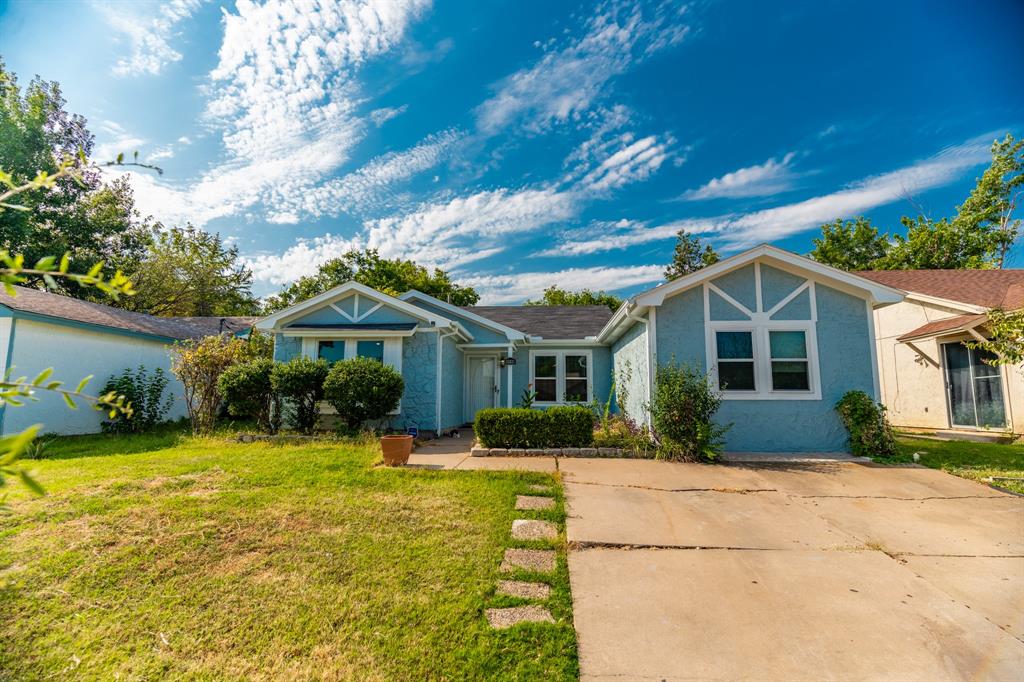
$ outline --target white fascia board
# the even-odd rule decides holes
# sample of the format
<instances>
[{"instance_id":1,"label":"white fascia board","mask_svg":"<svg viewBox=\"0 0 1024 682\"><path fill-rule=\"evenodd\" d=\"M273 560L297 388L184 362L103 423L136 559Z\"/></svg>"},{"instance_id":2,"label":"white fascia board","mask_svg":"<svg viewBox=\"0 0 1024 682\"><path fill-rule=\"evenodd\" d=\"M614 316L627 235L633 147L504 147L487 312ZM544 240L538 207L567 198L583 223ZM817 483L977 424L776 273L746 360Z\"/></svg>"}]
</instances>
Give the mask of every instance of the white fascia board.
<instances>
[{"instance_id":1,"label":"white fascia board","mask_svg":"<svg viewBox=\"0 0 1024 682\"><path fill-rule=\"evenodd\" d=\"M425 310L403 300L387 295L353 280L351 280L319 295L306 300L259 320L254 326L262 330L277 330L284 323L304 313L324 306L350 293L356 293L439 327L451 327L453 321Z\"/></svg>"},{"instance_id":2,"label":"white fascia board","mask_svg":"<svg viewBox=\"0 0 1024 682\"><path fill-rule=\"evenodd\" d=\"M461 308L416 290L411 290L404 293L399 297L402 301L419 300L439 308L453 315L458 315L490 329L503 333L511 341L525 340L526 334L467 310Z\"/></svg>"},{"instance_id":3,"label":"white fascia board","mask_svg":"<svg viewBox=\"0 0 1024 682\"><path fill-rule=\"evenodd\" d=\"M869 299L873 305L886 305L901 302L905 295L901 290L876 283L866 279L785 250L766 244L762 244L724 260L635 296L633 300L639 305L658 306L668 297L742 267L759 259L766 259L769 265L778 266L783 270L794 269L804 276L838 288L858 291L860 297Z\"/></svg>"}]
</instances>

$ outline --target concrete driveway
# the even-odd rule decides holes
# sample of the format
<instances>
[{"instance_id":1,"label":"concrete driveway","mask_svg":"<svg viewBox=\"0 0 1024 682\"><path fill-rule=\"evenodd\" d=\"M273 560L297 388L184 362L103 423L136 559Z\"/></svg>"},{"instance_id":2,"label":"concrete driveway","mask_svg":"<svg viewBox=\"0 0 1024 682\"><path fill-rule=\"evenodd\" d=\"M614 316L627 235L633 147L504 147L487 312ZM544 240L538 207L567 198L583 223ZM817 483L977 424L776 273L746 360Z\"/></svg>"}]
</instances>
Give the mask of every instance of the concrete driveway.
<instances>
[{"instance_id":1,"label":"concrete driveway","mask_svg":"<svg viewBox=\"0 0 1024 682\"><path fill-rule=\"evenodd\" d=\"M937 471L915 468L882 468L853 464L793 464L713 466L644 461L559 459L569 503L569 563L582 677L591 680L658 679L897 680L1024 679L1024 500Z\"/></svg>"}]
</instances>

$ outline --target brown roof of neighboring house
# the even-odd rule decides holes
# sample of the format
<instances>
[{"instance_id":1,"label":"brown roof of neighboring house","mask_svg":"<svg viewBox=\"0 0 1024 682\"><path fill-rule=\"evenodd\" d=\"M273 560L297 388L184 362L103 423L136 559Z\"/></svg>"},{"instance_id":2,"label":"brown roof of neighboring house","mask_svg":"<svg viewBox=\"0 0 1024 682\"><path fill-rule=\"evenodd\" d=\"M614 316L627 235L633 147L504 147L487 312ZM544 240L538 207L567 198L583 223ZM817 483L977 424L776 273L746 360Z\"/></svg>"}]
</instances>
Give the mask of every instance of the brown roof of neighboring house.
<instances>
[{"instance_id":1,"label":"brown roof of neighboring house","mask_svg":"<svg viewBox=\"0 0 1024 682\"><path fill-rule=\"evenodd\" d=\"M12 297L0 287L0 304L13 310L60 319L73 321L161 337L181 340L215 334L221 331L221 320L225 320L223 331L237 332L248 327L258 318L238 317L158 317L147 314L127 311L102 304L85 301L37 289L15 286L17 296Z\"/></svg>"},{"instance_id":2,"label":"brown roof of neighboring house","mask_svg":"<svg viewBox=\"0 0 1024 682\"><path fill-rule=\"evenodd\" d=\"M580 339L598 335L614 313L606 306L598 305L574 306L563 305L559 306L465 306L466 310L531 336L537 336L547 339Z\"/></svg>"},{"instance_id":3,"label":"brown roof of neighboring house","mask_svg":"<svg viewBox=\"0 0 1024 682\"><path fill-rule=\"evenodd\" d=\"M987 313L978 313L957 316L927 323L898 337L898 341L902 342L962 331L973 328L985 322L988 318Z\"/></svg>"},{"instance_id":4,"label":"brown roof of neighboring house","mask_svg":"<svg viewBox=\"0 0 1024 682\"><path fill-rule=\"evenodd\" d=\"M872 281L914 293L990 308L1017 309L1024 307L1024 269L966 270L941 270L911 270L865 271L854 273Z\"/></svg>"}]
</instances>

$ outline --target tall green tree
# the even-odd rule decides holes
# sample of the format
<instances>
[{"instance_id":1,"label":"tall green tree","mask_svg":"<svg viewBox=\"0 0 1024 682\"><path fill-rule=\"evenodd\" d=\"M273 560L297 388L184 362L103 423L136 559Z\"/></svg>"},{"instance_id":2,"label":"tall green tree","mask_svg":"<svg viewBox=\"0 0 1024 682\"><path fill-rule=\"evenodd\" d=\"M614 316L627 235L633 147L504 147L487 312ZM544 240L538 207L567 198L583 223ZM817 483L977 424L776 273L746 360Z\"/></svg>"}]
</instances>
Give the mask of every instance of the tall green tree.
<instances>
[{"instance_id":1,"label":"tall green tree","mask_svg":"<svg viewBox=\"0 0 1024 682\"><path fill-rule=\"evenodd\" d=\"M848 221L839 220L822 226L822 235L814 240L815 247L810 256L819 262L849 270L884 269L969 269L1002 268L1020 232L1021 219L1014 215L1024 192L1024 143L1008 134L1003 140L995 140L991 148L992 161L966 200L951 218L932 219L924 216L901 218L906 234L882 234L865 218Z\"/></svg>"},{"instance_id":2,"label":"tall green tree","mask_svg":"<svg viewBox=\"0 0 1024 682\"><path fill-rule=\"evenodd\" d=\"M710 244L702 246L699 238L681 229L676 233L677 241L674 251L672 261L665 271L665 277L670 281L699 270L720 260L719 256Z\"/></svg>"},{"instance_id":3,"label":"tall green tree","mask_svg":"<svg viewBox=\"0 0 1024 682\"><path fill-rule=\"evenodd\" d=\"M577 291L564 290L556 285L552 285L543 291L542 299L526 301L525 306L549 306L564 305L569 306L604 305L614 311L620 307L623 301L619 296L601 291L596 292L589 289Z\"/></svg>"},{"instance_id":4,"label":"tall green tree","mask_svg":"<svg viewBox=\"0 0 1024 682\"><path fill-rule=\"evenodd\" d=\"M86 270L99 260L106 261L111 272L119 265L116 261L138 256L143 244L144 231L135 208L132 193L125 180L104 185L99 168L84 165L78 173L62 176L51 190L40 188L19 194L18 201L23 210L8 210L0 213L0 249L24 255L26 261L33 263L44 256L69 254L71 271ZM22 91L14 74L0 61L0 165L16 185L25 184L43 171L52 174L58 171L61 158L91 154L94 140L82 116L67 113L59 84L36 78ZM57 287L64 293L85 297L89 292L70 281L61 280Z\"/></svg>"},{"instance_id":5,"label":"tall green tree","mask_svg":"<svg viewBox=\"0 0 1024 682\"><path fill-rule=\"evenodd\" d=\"M279 293L266 299L263 311L268 314L285 308L322 293L349 280L354 280L384 293L396 296L413 289L455 305L474 305L479 299L479 295L471 287L455 284L448 273L438 268L431 270L410 260L381 258L377 250L351 251L322 264L315 275L304 276L287 286Z\"/></svg>"},{"instance_id":6,"label":"tall green tree","mask_svg":"<svg viewBox=\"0 0 1024 682\"><path fill-rule=\"evenodd\" d=\"M259 313L259 302L251 295L252 272L241 262L237 246L226 246L219 234L211 234L189 225L184 228L169 228L155 227L149 237L145 253L128 272L137 293L133 297L120 299L115 305L131 310L162 316L214 316L251 315Z\"/></svg>"}]
</instances>

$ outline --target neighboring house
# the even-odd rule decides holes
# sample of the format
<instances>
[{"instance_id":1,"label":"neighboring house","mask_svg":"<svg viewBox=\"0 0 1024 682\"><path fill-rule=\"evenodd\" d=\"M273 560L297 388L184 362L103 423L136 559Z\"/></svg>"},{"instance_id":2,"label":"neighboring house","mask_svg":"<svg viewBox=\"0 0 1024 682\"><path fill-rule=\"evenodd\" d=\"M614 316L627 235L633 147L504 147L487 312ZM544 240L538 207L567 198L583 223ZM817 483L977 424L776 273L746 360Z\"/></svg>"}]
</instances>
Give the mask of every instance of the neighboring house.
<instances>
[{"instance_id":1,"label":"neighboring house","mask_svg":"<svg viewBox=\"0 0 1024 682\"><path fill-rule=\"evenodd\" d=\"M989 431L1008 434L1024 433L1024 380L1018 367L994 366L985 362L992 357L983 351L967 349L963 341L985 339L989 309L1016 310L1024 307L1024 270L902 270L859 272L864 278L907 291L904 302L875 312L877 346L880 359L882 396L892 422L898 428L913 430Z\"/></svg>"},{"instance_id":2,"label":"neighboring house","mask_svg":"<svg viewBox=\"0 0 1024 682\"><path fill-rule=\"evenodd\" d=\"M53 379L64 381L66 387L74 388L83 377L94 375L86 390L95 396L110 376L143 365L150 370L160 367L169 373L168 392L175 398L168 419L186 415L180 384L169 372L170 358L167 346L180 340L226 331L234 333L248 328L255 318L165 318L130 312L35 289L16 287L16 297L0 291L0 375L34 377L47 367L54 368ZM0 434L12 434L34 424L43 424L43 432L65 434L93 433L99 431L104 414L83 405L76 410L69 409L59 395L38 391L39 402L29 401L22 407L0 406Z\"/></svg>"},{"instance_id":3,"label":"neighboring house","mask_svg":"<svg viewBox=\"0 0 1024 682\"><path fill-rule=\"evenodd\" d=\"M857 389L879 396L876 356L873 350L873 308L901 302L903 292L770 246L763 245L631 298L614 314L603 306L454 306L413 290L394 298L352 281L259 321L255 327L275 334L275 358L282 361L301 355L334 361L357 356L373 357L400 370L407 386L391 425L428 434L446 431L472 421L479 408L516 405L529 386L535 393L535 407L608 399L614 374L625 404L615 407L646 423L656 366L673 361L686 362L710 372L725 399L718 419L731 424L725 448L734 451L844 451L847 435L833 407L847 390Z\"/></svg>"}]
</instances>

